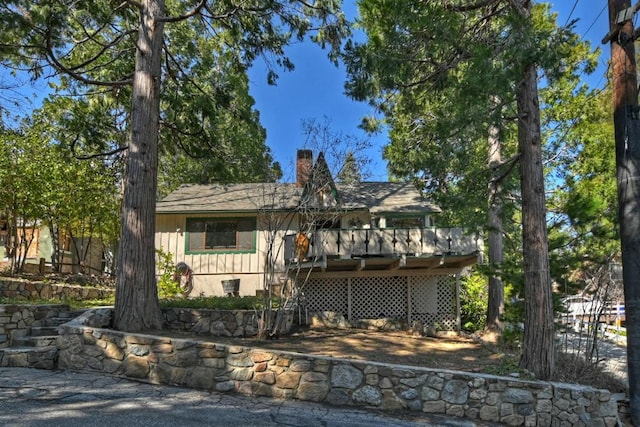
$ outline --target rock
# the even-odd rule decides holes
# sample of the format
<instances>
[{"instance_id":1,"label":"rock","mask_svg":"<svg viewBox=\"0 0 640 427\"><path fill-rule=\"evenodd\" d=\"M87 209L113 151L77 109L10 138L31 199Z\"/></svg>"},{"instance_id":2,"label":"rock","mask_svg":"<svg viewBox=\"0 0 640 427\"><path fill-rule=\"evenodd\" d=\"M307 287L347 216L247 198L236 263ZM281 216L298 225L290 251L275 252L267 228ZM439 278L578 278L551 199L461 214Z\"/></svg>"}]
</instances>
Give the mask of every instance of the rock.
<instances>
[{"instance_id":1,"label":"rock","mask_svg":"<svg viewBox=\"0 0 640 427\"><path fill-rule=\"evenodd\" d=\"M338 365L333 368L331 375L331 386L335 387L351 389L355 389L361 385L364 377L363 373L356 368L350 365Z\"/></svg>"}]
</instances>

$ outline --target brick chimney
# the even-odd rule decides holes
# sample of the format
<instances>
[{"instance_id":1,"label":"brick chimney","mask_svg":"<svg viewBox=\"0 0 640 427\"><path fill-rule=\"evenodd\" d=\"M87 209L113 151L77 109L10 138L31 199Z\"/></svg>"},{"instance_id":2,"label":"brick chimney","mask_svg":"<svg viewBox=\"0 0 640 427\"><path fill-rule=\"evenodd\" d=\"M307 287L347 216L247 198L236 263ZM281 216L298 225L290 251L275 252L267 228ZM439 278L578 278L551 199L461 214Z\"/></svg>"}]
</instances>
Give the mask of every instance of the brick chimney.
<instances>
[{"instance_id":1,"label":"brick chimney","mask_svg":"<svg viewBox=\"0 0 640 427\"><path fill-rule=\"evenodd\" d=\"M313 155L312 150L305 149L297 151L296 174L296 187L302 187L306 184L310 177L313 165Z\"/></svg>"}]
</instances>

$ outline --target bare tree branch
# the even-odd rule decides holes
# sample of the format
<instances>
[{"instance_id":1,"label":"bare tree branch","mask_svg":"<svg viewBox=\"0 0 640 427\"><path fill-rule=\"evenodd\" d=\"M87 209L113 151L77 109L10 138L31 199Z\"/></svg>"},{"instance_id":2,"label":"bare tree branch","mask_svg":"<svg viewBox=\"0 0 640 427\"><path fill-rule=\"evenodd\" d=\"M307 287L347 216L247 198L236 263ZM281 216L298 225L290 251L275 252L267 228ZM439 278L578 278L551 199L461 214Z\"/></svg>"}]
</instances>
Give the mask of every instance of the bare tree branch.
<instances>
[{"instance_id":1,"label":"bare tree branch","mask_svg":"<svg viewBox=\"0 0 640 427\"><path fill-rule=\"evenodd\" d=\"M126 0L120 5L128 4L133 6L139 9L142 9L143 5L140 3L136 1L132 0Z\"/></svg>"},{"instance_id":2,"label":"bare tree branch","mask_svg":"<svg viewBox=\"0 0 640 427\"><path fill-rule=\"evenodd\" d=\"M201 0L194 8L183 15L174 17L165 17L157 19L160 22L177 22L185 20L194 16L200 12L205 6L208 0Z\"/></svg>"},{"instance_id":3,"label":"bare tree branch","mask_svg":"<svg viewBox=\"0 0 640 427\"><path fill-rule=\"evenodd\" d=\"M491 181L493 183L498 183L505 179L511 172L520 159L520 153L514 155L506 161L500 163L491 169L496 170L506 166L506 169L499 175L492 178Z\"/></svg>"},{"instance_id":4,"label":"bare tree branch","mask_svg":"<svg viewBox=\"0 0 640 427\"><path fill-rule=\"evenodd\" d=\"M46 35L46 43L45 52L50 64L59 71L64 72L74 79L86 84L101 86L108 86L112 87L129 85L133 83L133 78L117 81L108 82L95 80L87 78L62 64L58 59L53 50L51 38L51 32L49 28Z\"/></svg>"},{"instance_id":5,"label":"bare tree branch","mask_svg":"<svg viewBox=\"0 0 640 427\"><path fill-rule=\"evenodd\" d=\"M80 135L77 135L75 139L72 142L70 147L73 156L78 159L83 160L87 160L100 157L108 157L128 149L128 146L120 147L107 152L97 153L86 155L79 155L76 151L76 147L78 142L80 138Z\"/></svg>"},{"instance_id":6,"label":"bare tree branch","mask_svg":"<svg viewBox=\"0 0 640 427\"><path fill-rule=\"evenodd\" d=\"M530 0L509 0L509 2L512 7L520 17L528 17L530 13L528 11L527 6Z\"/></svg>"},{"instance_id":7,"label":"bare tree branch","mask_svg":"<svg viewBox=\"0 0 640 427\"><path fill-rule=\"evenodd\" d=\"M478 2L465 5L459 5L451 4L446 1L444 5L445 9L456 12L465 12L480 9L493 4L498 4L503 0L478 0Z\"/></svg>"}]
</instances>

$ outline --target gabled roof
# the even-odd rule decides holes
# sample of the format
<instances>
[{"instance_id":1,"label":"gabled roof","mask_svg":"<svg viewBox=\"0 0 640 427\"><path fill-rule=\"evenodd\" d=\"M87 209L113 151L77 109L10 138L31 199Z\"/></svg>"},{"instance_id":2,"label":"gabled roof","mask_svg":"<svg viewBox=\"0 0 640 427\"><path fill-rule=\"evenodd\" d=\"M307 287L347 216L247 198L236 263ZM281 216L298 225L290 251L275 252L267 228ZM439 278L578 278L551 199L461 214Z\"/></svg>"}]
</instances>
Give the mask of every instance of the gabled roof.
<instances>
[{"instance_id":1,"label":"gabled roof","mask_svg":"<svg viewBox=\"0 0 640 427\"><path fill-rule=\"evenodd\" d=\"M411 183L389 182L360 182L352 184L336 184L337 188L342 198L343 207L347 209L358 209L367 208L372 213L420 213L441 212L440 208L424 197Z\"/></svg>"},{"instance_id":2,"label":"gabled roof","mask_svg":"<svg viewBox=\"0 0 640 427\"><path fill-rule=\"evenodd\" d=\"M316 208L335 208L341 204L340 195L336 188L336 186L323 153L320 152L308 178L308 181L304 184L303 199L307 205Z\"/></svg>"},{"instance_id":3,"label":"gabled roof","mask_svg":"<svg viewBox=\"0 0 640 427\"><path fill-rule=\"evenodd\" d=\"M272 183L252 183L248 184L230 184L194 185L182 186L157 203L156 213L194 213L253 212L268 210L294 210L300 201L303 189L292 184ZM341 202L337 209L352 210L366 210L372 213L423 213L440 212L439 208L422 196L420 192L411 183L383 182L363 182L351 184L335 184Z\"/></svg>"},{"instance_id":4,"label":"gabled roof","mask_svg":"<svg viewBox=\"0 0 640 427\"><path fill-rule=\"evenodd\" d=\"M188 213L241 212L256 212L266 210L290 210L296 208L302 189L292 184L268 183L246 183L238 184L183 185L156 204L156 213Z\"/></svg>"}]
</instances>

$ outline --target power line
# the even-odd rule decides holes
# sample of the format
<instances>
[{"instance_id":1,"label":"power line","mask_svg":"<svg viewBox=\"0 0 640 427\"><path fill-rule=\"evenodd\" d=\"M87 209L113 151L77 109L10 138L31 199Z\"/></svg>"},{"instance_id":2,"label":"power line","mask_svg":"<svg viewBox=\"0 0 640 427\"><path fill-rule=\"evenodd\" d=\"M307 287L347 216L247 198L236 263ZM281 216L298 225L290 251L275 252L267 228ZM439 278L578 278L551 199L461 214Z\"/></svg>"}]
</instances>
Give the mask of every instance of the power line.
<instances>
[{"instance_id":1,"label":"power line","mask_svg":"<svg viewBox=\"0 0 640 427\"><path fill-rule=\"evenodd\" d=\"M576 8L579 2L579 0L576 0L570 12L564 25L566 27L568 24L570 20L572 15Z\"/></svg>"},{"instance_id":2,"label":"power line","mask_svg":"<svg viewBox=\"0 0 640 427\"><path fill-rule=\"evenodd\" d=\"M606 3L605 6L604 6L596 17L583 34L582 40L583 39L584 39L586 35L592 28L601 16L607 7Z\"/></svg>"},{"instance_id":3,"label":"power line","mask_svg":"<svg viewBox=\"0 0 640 427\"><path fill-rule=\"evenodd\" d=\"M607 10L607 3L601 9L597 15L591 22L587 29L583 32L580 40L583 41L588 40L587 35L592 29L601 17L603 13ZM598 61L602 61L602 65L606 68L604 72L600 76L599 80L595 86L597 88L599 87L606 76L610 68L610 64L605 60L601 56ZM576 0L567 20L567 23L574 12L578 4L579 0Z\"/></svg>"}]
</instances>

